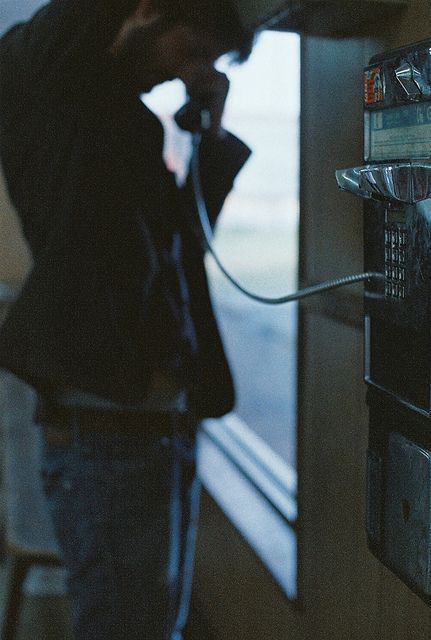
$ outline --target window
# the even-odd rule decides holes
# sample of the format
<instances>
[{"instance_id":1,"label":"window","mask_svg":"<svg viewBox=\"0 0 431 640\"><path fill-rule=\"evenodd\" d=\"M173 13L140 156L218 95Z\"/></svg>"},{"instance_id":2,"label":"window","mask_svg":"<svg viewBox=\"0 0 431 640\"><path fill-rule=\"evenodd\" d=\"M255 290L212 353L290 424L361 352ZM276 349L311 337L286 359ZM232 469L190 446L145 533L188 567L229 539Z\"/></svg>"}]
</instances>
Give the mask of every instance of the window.
<instances>
[{"instance_id":1,"label":"window","mask_svg":"<svg viewBox=\"0 0 431 640\"><path fill-rule=\"evenodd\" d=\"M220 420L208 421L202 438L201 457L201 475L207 489L264 562L290 599L297 598L296 579L297 552L296 535L297 508L296 499L296 305L266 306L250 300L234 289L219 271L212 258L208 255L207 266L215 307L237 387L237 405L234 413ZM263 32L248 62L237 67L228 67L222 58L218 67L230 75L231 87L225 112L225 126L248 144L254 153L239 175L220 215L214 245L225 266L247 288L264 296L281 296L296 289L297 281L298 247L299 135L300 97L299 76L299 37L289 33ZM155 90L145 100L166 125L166 163L184 179L185 158L189 152L189 138L173 125L172 114L186 99L181 83L172 82Z\"/></svg>"},{"instance_id":2,"label":"window","mask_svg":"<svg viewBox=\"0 0 431 640\"><path fill-rule=\"evenodd\" d=\"M250 59L246 64L227 70L232 83L225 113L225 126L247 143L253 151L252 157L239 175L234 188L227 200L218 224L215 245L225 265L247 288L264 296L279 296L295 290L297 282L298 245L299 131L299 37L292 34L268 31L261 34ZM280 455L289 465L296 466L296 305L268 306L249 300L230 285L209 257L208 266L218 316L235 377L237 390L237 415Z\"/></svg>"},{"instance_id":3,"label":"window","mask_svg":"<svg viewBox=\"0 0 431 640\"><path fill-rule=\"evenodd\" d=\"M26 20L30 18L32 14L44 4L45 4L44 0L26 0L23 2L18 2L15 0L1 0L0 25L0 37L8 29L17 22L22 20Z\"/></svg>"}]
</instances>

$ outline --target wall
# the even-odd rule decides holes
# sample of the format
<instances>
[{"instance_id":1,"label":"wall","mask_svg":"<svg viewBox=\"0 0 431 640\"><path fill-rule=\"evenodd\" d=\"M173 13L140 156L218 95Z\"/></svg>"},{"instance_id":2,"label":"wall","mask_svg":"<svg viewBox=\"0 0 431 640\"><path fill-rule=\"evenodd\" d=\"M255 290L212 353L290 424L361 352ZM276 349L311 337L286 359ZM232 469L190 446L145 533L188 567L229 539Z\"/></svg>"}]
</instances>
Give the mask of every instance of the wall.
<instances>
[{"instance_id":1,"label":"wall","mask_svg":"<svg viewBox=\"0 0 431 640\"><path fill-rule=\"evenodd\" d=\"M363 373L361 309L360 290L320 298L302 309L300 385L300 487L302 522L302 582L307 619L316 639L338 639L418 640L428 638L431 631L431 617L429 609L386 569L375 560L367 550L364 527L365 460L367 441L367 414ZM320 40L316 38L305 39L303 50L303 70L302 241L302 281L308 282L360 270L362 263L362 205L359 200L337 190L333 176L334 169L362 164L362 67L371 55L381 49L426 37L422 23L429 12L428 3L423 3L422 22L418 16L419 3L412 3L410 19L422 27L413 34L401 29L401 24L387 25L386 40Z\"/></svg>"},{"instance_id":2,"label":"wall","mask_svg":"<svg viewBox=\"0 0 431 640\"><path fill-rule=\"evenodd\" d=\"M385 40L390 47L396 47L415 42L431 37L431 4L425 0L410 0L408 9L400 14L397 19L390 22L387 26L384 34Z\"/></svg>"},{"instance_id":3,"label":"wall","mask_svg":"<svg viewBox=\"0 0 431 640\"><path fill-rule=\"evenodd\" d=\"M370 554L366 546L365 525L365 459L367 443L367 413L363 376L361 286L331 295L323 296L302 307L300 347L299 443L300 503L300 585L303 606L296 610L283 598L256 559L208 497L204 501L197 563L196 598L217 639L300 640L426 640L431 635L431 616L429 608ZM378 38L338 40L303 38L302 130L301 281L309 283L362 270L362 205L352 197L337 190L334 175L335 169L362 163L362 68L374 53L431 36L429 1L413 0L404 15L385 23Z\"/></svg>"},{"instance_id":4,"label":"wall","mask_svg":"<svg viewBox=\"0 0 431 640\"><path fill-rule=\"evenodd\" d=\"M0 282L6 282L18 287L23 281L31 265L31 258L26 244L22 236L20 226L8 197L0 165ZM44 0L0 0L0 35L18 21L27 19L46 1Z\"/></svg>"},{"instance_id":5,"label":"wall","mask_svg":"<svg viewBox=\"0 0 431 640\"><path fill-rule=\"evenodd\" d=\"M23 281L27 272L31 265L31 261L29 251L21 232L20 225L15 212L10 202L0 167L0 283L4 282L18 287Z\"/></svg>"}]
</instances>

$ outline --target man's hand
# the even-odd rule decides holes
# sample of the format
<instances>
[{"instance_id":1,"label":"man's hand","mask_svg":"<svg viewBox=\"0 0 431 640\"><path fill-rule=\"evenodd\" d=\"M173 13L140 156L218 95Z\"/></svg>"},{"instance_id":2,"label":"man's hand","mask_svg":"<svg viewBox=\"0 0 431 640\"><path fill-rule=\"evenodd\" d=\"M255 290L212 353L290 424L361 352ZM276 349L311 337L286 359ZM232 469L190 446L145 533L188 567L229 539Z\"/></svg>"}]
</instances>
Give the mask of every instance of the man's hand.
<instances>
[{"instance_id":1,"label":"man's hand","mask_svg":"<svg viewBox=\"0 0 431 640\"><path fill-rule=\"evenodd\" d=\"M200 62L186 63L179 71L178 76L185 84L190 101L179 113L177 123L183 128L190 130L198 128L202 125L203 130L216 137L223 137L225 133L221 125L224 108L229 88L229 81L226 75L218 71L211 64ZM204 109L203 122L200 122L201 113Z\"/></svg>"}]
</instances>

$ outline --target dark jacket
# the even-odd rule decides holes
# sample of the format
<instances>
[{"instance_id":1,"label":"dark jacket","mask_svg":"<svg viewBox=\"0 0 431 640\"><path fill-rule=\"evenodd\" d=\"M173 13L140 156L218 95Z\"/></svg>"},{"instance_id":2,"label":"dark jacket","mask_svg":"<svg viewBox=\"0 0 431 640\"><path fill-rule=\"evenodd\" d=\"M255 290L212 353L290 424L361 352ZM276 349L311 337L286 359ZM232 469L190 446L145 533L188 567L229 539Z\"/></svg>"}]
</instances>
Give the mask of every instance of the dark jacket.
<instances>
[{"instance_id":1,"label":"dark jacket","mask_svg":"<svg viewBox=\"0 0 431 640\"><path fill-rule=\"evenodd\" d=\"M0 333L0 366L8 369L41 391L70 386L121 402L141 402L165 344L177 340L176 328L163 303L163 255L173 231L182 234L184 265L191 301L191 312L198 339L197 368L192 391L200 416L221 415L232 408L234 396L231 377L211 306L203 261L203 252L196 236L196 214L190 184L180 190L162 162L163 127L131 89L107 51L124 18L132 11L137 0L53 0L28 22L17 25L0 41L0 153L10 195L21 220L23 231L33 253L34 266ZM210 215L214 222L236 175L250 153L248 148L230 134L225 140L203 140L201 151L201 173Z\"/></svg>"}]
</instances>

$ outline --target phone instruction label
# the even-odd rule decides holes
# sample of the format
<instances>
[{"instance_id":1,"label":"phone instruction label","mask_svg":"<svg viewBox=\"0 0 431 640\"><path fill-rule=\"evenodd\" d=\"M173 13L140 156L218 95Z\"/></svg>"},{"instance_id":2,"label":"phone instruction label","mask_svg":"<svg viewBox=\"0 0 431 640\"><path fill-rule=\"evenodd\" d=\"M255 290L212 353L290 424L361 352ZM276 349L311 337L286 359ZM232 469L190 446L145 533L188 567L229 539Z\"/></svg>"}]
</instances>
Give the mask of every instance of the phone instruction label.
<instances>
[{"instance_id":1,"label":"phone instruction label","mask_svg":"<svg viewBox=\"0 0 431 640\"><path fill-rule=\"evenodd\" d=\"M414 104L374 111L369 114L367 127L369 138L369 160L388 160L431 157L431 103L416 103Z\"/></svg>"},{"instance_id":2,"label":"phone instruction label","mask_svg":"<svg viewBox=\"0 0 431 640\"><path fill-rule=\"evenodd\" d=\"M374 67L370 69L367 69L364 74L364 100L366 105L370 105L384 100L385 96L385 82L381 67Z\"/></svg>"}]
</instances>

